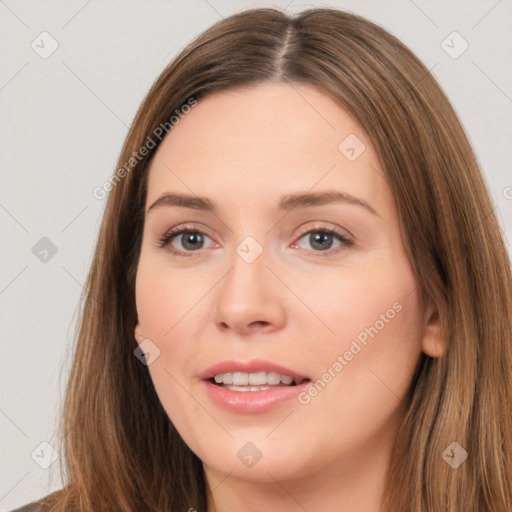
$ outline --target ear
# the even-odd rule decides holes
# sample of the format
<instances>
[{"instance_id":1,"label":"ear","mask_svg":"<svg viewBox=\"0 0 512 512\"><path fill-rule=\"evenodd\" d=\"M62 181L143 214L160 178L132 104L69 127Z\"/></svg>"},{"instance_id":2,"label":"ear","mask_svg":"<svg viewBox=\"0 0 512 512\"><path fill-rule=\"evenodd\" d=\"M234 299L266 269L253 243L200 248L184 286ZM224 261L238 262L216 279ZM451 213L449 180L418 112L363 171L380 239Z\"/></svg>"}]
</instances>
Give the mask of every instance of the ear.
<instances>
[{"instance_id":1,"label":"ear","mask_svg":"<svg viewBox=\"0 0 512 512\"><path fill-rule=\"evenodd\" d=\"M444 337L442 332L440 319L438 311L435 307L432 307L427 310L425 317L425 324L422 341L422 350L427 355L434 358L439 358L445 355L447 348L447 341Z\"/></svg>"},{"instance_id":2,"label":"ear","mask_svg":"<svg viewBox=\"0 0 512 512\"><path fill-rule=\"evenodd\" d=\"M143 337L141 326L140 328L140 323L137 322L134 332L135 338L138 344L140 344L144 339L144 335Z\"/></svg>"}]
</instances>

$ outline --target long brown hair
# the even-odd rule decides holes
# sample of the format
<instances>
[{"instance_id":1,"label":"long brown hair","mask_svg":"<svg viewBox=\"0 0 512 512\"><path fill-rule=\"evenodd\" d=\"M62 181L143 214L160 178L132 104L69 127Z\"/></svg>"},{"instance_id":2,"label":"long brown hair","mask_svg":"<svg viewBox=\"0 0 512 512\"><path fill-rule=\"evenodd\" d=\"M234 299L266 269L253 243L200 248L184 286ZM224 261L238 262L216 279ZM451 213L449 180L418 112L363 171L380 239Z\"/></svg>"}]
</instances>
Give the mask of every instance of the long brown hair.
<instances>
[{"instance_id":1,"label":"long brown hair","mask_svg":"<svg viewBox=\"0 0 512 512\"><path fill-rule=\"evenodd\" d=\"M59 430L65 487L45 498L50 511L177 511L192 508L205 512L207 491L202 464L177 433L159 401L146 367L134 356L136 315L134 286L143 229L148 167L161 139L153 134L184 106L217 91L275 81L315 85L329 95L357 119L367 133L380 158L397 205L404 240L415 273L423 307L436 307L449 350L440 359L421 355L407 400L407 413L400 428L389 467L383 510L429 512L502 512L512 509L512 288L511 265L496 216L473 151L449 101L429 71L409 49L387 31L362 17L335 9L319 8L304 11L293 17L274 9L247 10L218 22L185 48L159 76L138 110L123 147L106 206L92 265L84 288L75 352ZM469 454L467 460L454 470L443 458L443 452L455 441ZM150 136L155 144L143 156L141 151Z\"/></svg>"}]
</instances>

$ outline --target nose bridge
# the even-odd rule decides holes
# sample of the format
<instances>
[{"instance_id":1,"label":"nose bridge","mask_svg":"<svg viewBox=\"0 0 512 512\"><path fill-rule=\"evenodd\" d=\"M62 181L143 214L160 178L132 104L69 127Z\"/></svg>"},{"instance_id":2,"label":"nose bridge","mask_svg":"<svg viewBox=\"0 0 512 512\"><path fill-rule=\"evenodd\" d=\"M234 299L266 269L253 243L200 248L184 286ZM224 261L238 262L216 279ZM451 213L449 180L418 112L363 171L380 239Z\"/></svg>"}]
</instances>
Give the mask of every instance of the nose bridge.
<instances>
[{"instance_id":1,"label":"nose bridge","mask_svg":"<svg viewBox=\"0 0 512 512\"><path fill-rule=\"evenodd\" d=\"M279 300L279 296L274 289L276 279L266 266L270 264L270 252L254 236L246 236L235 248L230 260L231 269L223 279L218 289L215 312L215 322L225 324L240 332L256 323L272 324L277 325L282 321L283 315L282 305Z\"/></svg>"},{"instance_id":2,"label":"nose bridge","mask_svg":"<svg viewBox=\"0 0 512 512\"><path fill-rule=\"evenodd\" d=\"M240 307L245 303L256 302L266 294L269 286L265 287L265 283L268 277L264 274L269 272L266 266L269 262L269 256L268 251L264 248L263 243L258 242L253 236L246 236L234 249L234 253L231 258L231 270L226 277L226 281L223 287L225 293L235 299L240 301Z\"/></svg>"}]
</instances>

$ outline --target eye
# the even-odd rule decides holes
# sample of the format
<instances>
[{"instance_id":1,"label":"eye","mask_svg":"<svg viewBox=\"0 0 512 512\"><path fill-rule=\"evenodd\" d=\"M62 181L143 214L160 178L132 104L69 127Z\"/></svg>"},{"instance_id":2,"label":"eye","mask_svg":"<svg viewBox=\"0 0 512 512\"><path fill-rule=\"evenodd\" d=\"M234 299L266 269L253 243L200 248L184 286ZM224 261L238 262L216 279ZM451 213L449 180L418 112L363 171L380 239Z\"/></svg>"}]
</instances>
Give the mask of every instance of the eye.
<instances>
[{"instance_id":1,"label":"eye","mask_svg":"<svg viewBox=\"0 0 512 512\"><path fill-rule=\"evenodd\" d=\"M171 253L182 256L192 256L192 252L205 248L204 246L205 238L212 240L204 232L191 225L180 225L167 232L159 241L159 247L166 247ZM178 249L173 245L176 241L181 244L183 249Z\"/></svg>"},{"instance_id":2,"label":"eye","mask_svg":"<svg viewBox=\"0 0 512 512\"><path fill-rule=\"evenodd\" d=\"M307 231L298 239L300 240L305 239L307 243L309 243L314 253L324 253L326 254L318 254L322 256L330 255L337 252L343 248L348 248L354 245L353 241L347 238L346 234L334 229L321 226ZM338 242L337 249L332 249L333 245L337 240ZM292 245L292 247L296 247L298 242L297 242Z\"/></svg>"}]
</instances>

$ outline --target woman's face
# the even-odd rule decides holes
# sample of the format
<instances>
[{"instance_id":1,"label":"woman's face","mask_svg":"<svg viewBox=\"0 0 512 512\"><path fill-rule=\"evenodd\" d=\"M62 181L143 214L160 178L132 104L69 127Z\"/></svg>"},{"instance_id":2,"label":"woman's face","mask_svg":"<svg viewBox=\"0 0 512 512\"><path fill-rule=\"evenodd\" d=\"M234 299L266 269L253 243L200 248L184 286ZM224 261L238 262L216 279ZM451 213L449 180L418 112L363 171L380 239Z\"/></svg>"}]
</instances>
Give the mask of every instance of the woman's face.
<instances>
[{"instance_id":1,"label":"woman's face","mask_svg":"<svg viewBox=\"0 0 512 512\"><path fill-rule=\"evenodd\" d=\"M163 407L188 446L201 458L209 474L223 474L260 481L288 480L335 467L356 471L387 453L404 409L399 405L408 388L421 351L431 347L426 317L420 312L416 284L400 233L396 205L373 146L360 125L323 92L312 87L279 83L222 92L201 100L168 134L155 154L149 173L144 232L136 282L137 326L134 335L149 358L148 369ZM189 233L172 234L163 247L160 240L172 229L186 229Z\"/></svg>"}]
</instances>

